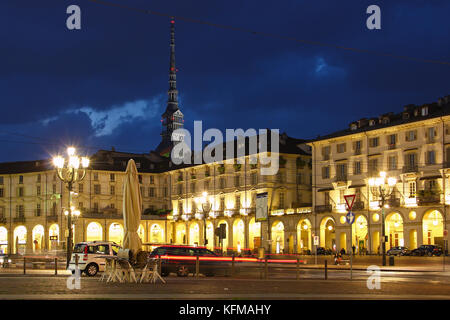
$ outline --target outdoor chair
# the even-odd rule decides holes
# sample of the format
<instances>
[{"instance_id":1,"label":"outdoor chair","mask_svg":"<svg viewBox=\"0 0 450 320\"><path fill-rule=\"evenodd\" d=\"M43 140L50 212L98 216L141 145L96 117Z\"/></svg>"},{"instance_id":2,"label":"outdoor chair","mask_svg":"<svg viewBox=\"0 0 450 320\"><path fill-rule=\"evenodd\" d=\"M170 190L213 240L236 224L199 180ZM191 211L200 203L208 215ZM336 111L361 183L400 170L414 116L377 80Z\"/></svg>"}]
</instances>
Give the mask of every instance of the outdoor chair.
<instances>
[{"instance_id":1,"label":"outdoor chair","mask_svg":"<svg viewBox=\"0 0 450 320\"><path fill-rule=\"evenodd\" d=\"M114 270L113 269L113 263L112 259L105 258L105 269L100 279L100 281L104 281L102 280L107 279L107 281L110 279Z\"/></svg>"},{"instance_id":2,"label":"outdoor chair","mask_svg":"<svg viewBox=\"0 0 450 320\"><path fill-rule=\"evenodd\" d=\"M133 267L136 274L136 277L138 280L142 278L142 275L145 271L147 266L148 260L148 252L144 251L140 251L136 256L136 261Z\"/></svg>"},{"instance_id":3,"label":"outdoor chair","mask_svg":"<svg viewBox=\"0 0 450 320\"><path fill-rule=\"evenodd\" d=\"M147 264L142 272L140 282L148 282L155 283L158 278L164 283L166 283L164 279L161 276L158 271L158 264L159 264L157 260L153 260Z\"/></svg>"},{"instance_id":4,"label":"outdoor chair","mask_svg":"<svg viewBox=\"0 0 450 320\"><path fill-rule=\"evenodd\" d=\"M118 260L119 264L121 270L123 275L121 283L122 282L124 282L126 280L130 282L133 280L137 283L137 280L136 275L133 268L128 261L124 260Z\"/></svg>"}]
</instances>

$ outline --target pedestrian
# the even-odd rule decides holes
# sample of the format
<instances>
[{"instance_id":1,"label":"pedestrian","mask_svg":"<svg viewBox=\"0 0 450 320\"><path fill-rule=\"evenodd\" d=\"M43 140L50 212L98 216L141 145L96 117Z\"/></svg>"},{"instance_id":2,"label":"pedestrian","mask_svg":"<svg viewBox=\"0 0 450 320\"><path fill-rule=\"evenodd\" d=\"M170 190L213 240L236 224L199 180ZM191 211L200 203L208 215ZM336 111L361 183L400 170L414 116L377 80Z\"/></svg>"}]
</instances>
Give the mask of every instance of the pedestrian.
<instances>
[{"instance_id":1,"label":"pedestrian","mask_svg":"<svg viewBox=\"0 0 450 320\"><path fill-rule=\"evenodd\" d=\"M355 255L355 250L356 248L354 244L352 247L352 255Z\"/></svg>"}]
</instances>

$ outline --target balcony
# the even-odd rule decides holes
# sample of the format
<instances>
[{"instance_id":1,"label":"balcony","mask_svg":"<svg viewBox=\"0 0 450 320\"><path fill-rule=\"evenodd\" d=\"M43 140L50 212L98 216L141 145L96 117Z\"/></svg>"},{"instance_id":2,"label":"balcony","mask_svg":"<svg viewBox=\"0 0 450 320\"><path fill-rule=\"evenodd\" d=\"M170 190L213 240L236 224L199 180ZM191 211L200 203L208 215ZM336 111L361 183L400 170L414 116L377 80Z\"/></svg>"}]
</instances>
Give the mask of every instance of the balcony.
<instances>
[{"instance_id":1,"label":"balcony","mask_svg":"<svg viewBox=\"0 0 450 320\"><path fill-rule=\"evenodd\" d=\"M53 214L46 217L46 218L48 222L58 222L58 216L55 214Z\"/></svg>"},{"instance_id":2,"label":"balcony","mask_svg":"<svg viewBox=\"0 0 450 320\"><path fill-rule=\"evenodd\" d=\"M2 216L1 218L0 216L0 224L6 224L6 217Z\"/></svg>"},{"instance_id":3,"label":"balcony","mask_svg":"<svg viewBox=\"0 0 450 320\"><path fill-rule=\"evenodd\" d=\"M400 207L400 199L398 198L389 198L387 201L387 203L391 208L394 207Z\"/></svg>"},{"instance_id":4,"label":"balcony","mask_svg":"<svg viewBox=\"0 0 450 320\"><path fill-rule=\"evenodd\" d=\"M335 177L335 182L347 182L347 175L340 174Z\"/></svg>"},{"instance_id":5,"label":"balcony","mask_svg":"<svg viewBox=\"0 0 450 320\"><path fill-rule=\"evenodd\" d=\"M91 211L85 210L87 211L82 212L81 217L91 219L122 219L123 215L122 214L117 212L117 209L104 209L106 210L96 211Z\"/></svg>"},{"instance_id":6,"label":"balcony","mask_svg":"<svg viewBox=\"0 0 450 320\"><path fill-rule=\"evenodd\" d=\"M396 148L396 144L394 143L392 143L388 145L388 150L392 150Z\"/></svg>"},{"instance_id":7,"label":"balcony","mask_svg":"<svg viewBox=\"0 0 450 320\"><path fill-rule=\"evenodd\" d=\"M417 197L417 202L419 206L424 206L428 205L439 204L440 202L440 194L441 193L428 190L420 190Z\"/></svg>"},{"instance_id":8,"label":"balcony","mask_svg":"<svg viewBox=\"0 0 450 320\"><path fill-rule=\"evenodd\" d=\"M355 201L352 207L352 210L363 210L364 208L364 202L362 201Z\"/></svg>"},{"instance_id":9,"label":"balcony","mask_svg":"<svg viewBox=\"0 0 450 320\"><path fill-rule=\"evenodd\" d=\"M404 166L402 171L404 172L402 173L417 173L418 171L418 165L406 165L408 166Z\"/></svg>"},{"instance_id":10,"label":"balcony","mask_svg":"<svg viewBox=\"0 0 450 320\"><path fill-rule=\"evenodd\" d=\"M323 160L330 160L330 155L328 154L323 154Z\"/></svg>"},{"instance_id":11,"label":"balcony","mask_svg":"<svg viewBox=\"0 0 450 320\"><path fill-rule=\"evenodd\" d=\"M330 212L332 211L332 207L329 203L328 205L322 205L316 206L314 207L314 211L317 213L321 213Z\"/></svg>"},{"instance_id":12,"label":"balcony","mask_svg":"<svg viewBox=\"0 0 450 320\"><path fill-rule=\"evenodd\" d=\"M360 148L356 148L358 149L355 149L354 154L355 155L361 155L362 152Z\"/></svg>"},{"instance_id":13,"label":"balcony","mask_svg":"<svg viewBox=\"0 0 450 320\"><path fill-rule=\"evenodd\" d=\"M26 220L24 216L20 217L17 217L13 218L13 222L16 223L25 223Z\"/></svg>"}]
</instances>

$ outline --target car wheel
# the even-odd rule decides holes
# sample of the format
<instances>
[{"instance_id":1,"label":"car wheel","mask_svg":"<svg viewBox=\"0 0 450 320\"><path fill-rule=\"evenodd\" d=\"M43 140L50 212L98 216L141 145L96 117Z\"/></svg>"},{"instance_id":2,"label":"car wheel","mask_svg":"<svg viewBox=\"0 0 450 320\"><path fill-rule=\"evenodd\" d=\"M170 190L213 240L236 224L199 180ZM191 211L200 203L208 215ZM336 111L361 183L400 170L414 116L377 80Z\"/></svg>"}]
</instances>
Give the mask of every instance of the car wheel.
<instances>
[{"instance_id":1,"label":"car wheel","mask_svg":"<svg viewBox=\"0 0 450 320\"><path fill-rule=\"evenodd\" d=\"M95 276L98 272L99 268L97 264L93 263L92 263L88 265L87 264L85 271L86 275L91 276L89 277Z\"/></svg>"},{"instance_id":2,"label":"car wheel","mask_svg":"<svg viewBox=\"0 0 450 320\"><path fill-rule=\"evenodd\" d=\"M161 272L161 276L165 277L169 276L169 272Z\"/></svg>"},{"instance_id":3,"label":"car wheel","mask_svg":"<svg viewBox=\"0 0 450 320\"><path fill-rule=\"evenodd\" d=\"M187 266L183 265L182 265L178 267L177 272L177 276L182 277L187 277L189 274L189 270Z\"/></svg>"},{"instance_id":4,"label":"car wheel","mask_svg":"<svg viewBox=\"0 0 450 320\"><path fill-rule=\"evenodd\" d=\"M204 274L206 275L204 276L209 277L213 277L216 275L212 272L209 272Z\"/></svg>"},{"instance_id":5,"label":"car wheel","mask_svg":"<svg viewBox=\"0 0 450 320\"><path fill-rule=\"evenodd\" d=\"M433 255L432 252L428 252L427 255L430 257Z\"/></svg>"}]
</instances>

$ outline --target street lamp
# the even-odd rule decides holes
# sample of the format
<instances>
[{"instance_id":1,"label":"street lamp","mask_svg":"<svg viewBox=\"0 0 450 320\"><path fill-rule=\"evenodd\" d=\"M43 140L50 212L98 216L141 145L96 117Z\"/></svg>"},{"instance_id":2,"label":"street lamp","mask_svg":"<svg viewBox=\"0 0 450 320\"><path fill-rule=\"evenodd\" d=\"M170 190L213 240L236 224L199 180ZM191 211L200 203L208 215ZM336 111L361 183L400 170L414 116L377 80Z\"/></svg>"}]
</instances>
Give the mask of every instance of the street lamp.
<instances>
[{"instance_id":1,"label":"street lamp","mask_svg":"<svg viewBox=\"0 0 450 320\"><path fill-rule=\"evenodd\" d=\"M374 196L378 196L382 199L380 200L381 204L382 222L382 241L381 245L382 253L382 265L386 267L386 254L385 245L386 241L385 236L385 214L384 210L386 205L386 199L391 196L392 193L397 182L397 179L393 177L387 177L385 172L380 172L379 177L373 178L369 178L369 186L371 187L371 191Z\"/></svg>"},{"instance_id":2,"label":"street lamp","mask_svg":"<svg viewBox=\"0 0 450 320\"><path fill-rule=\"evenodd\" d=\"M200 201L201 203L203 215L204 225L204 245L206 246L208 242L207 239L207 234L206 219L210 212L212 208L212 200L211 202L208 198L208 194L206 191L202 193L202 197L197 201Z\"/></svg>"},{"instance_id":3,"label":"street lamp","mask_svg":"<svg viewBox=\"0 0 450 320\"><path fill-rule=\"evenodd\" d=\"M89 159L86 157L80 157L76 155L76 149L70 146L67 150L67 159L59 155L53 158L53 164L55 167L58 178L63 182L66 183L69 192L68 201L68 210L66 210L65 214L68 220L68 227L67 250L67 266L68 266L71 258L72 242L72 216L79 217L79 211L72 206L72 201L73 185L75 182L79 182L83 180L86 174L86 169L89 165Z\"/></svg>"}]
</instances>

